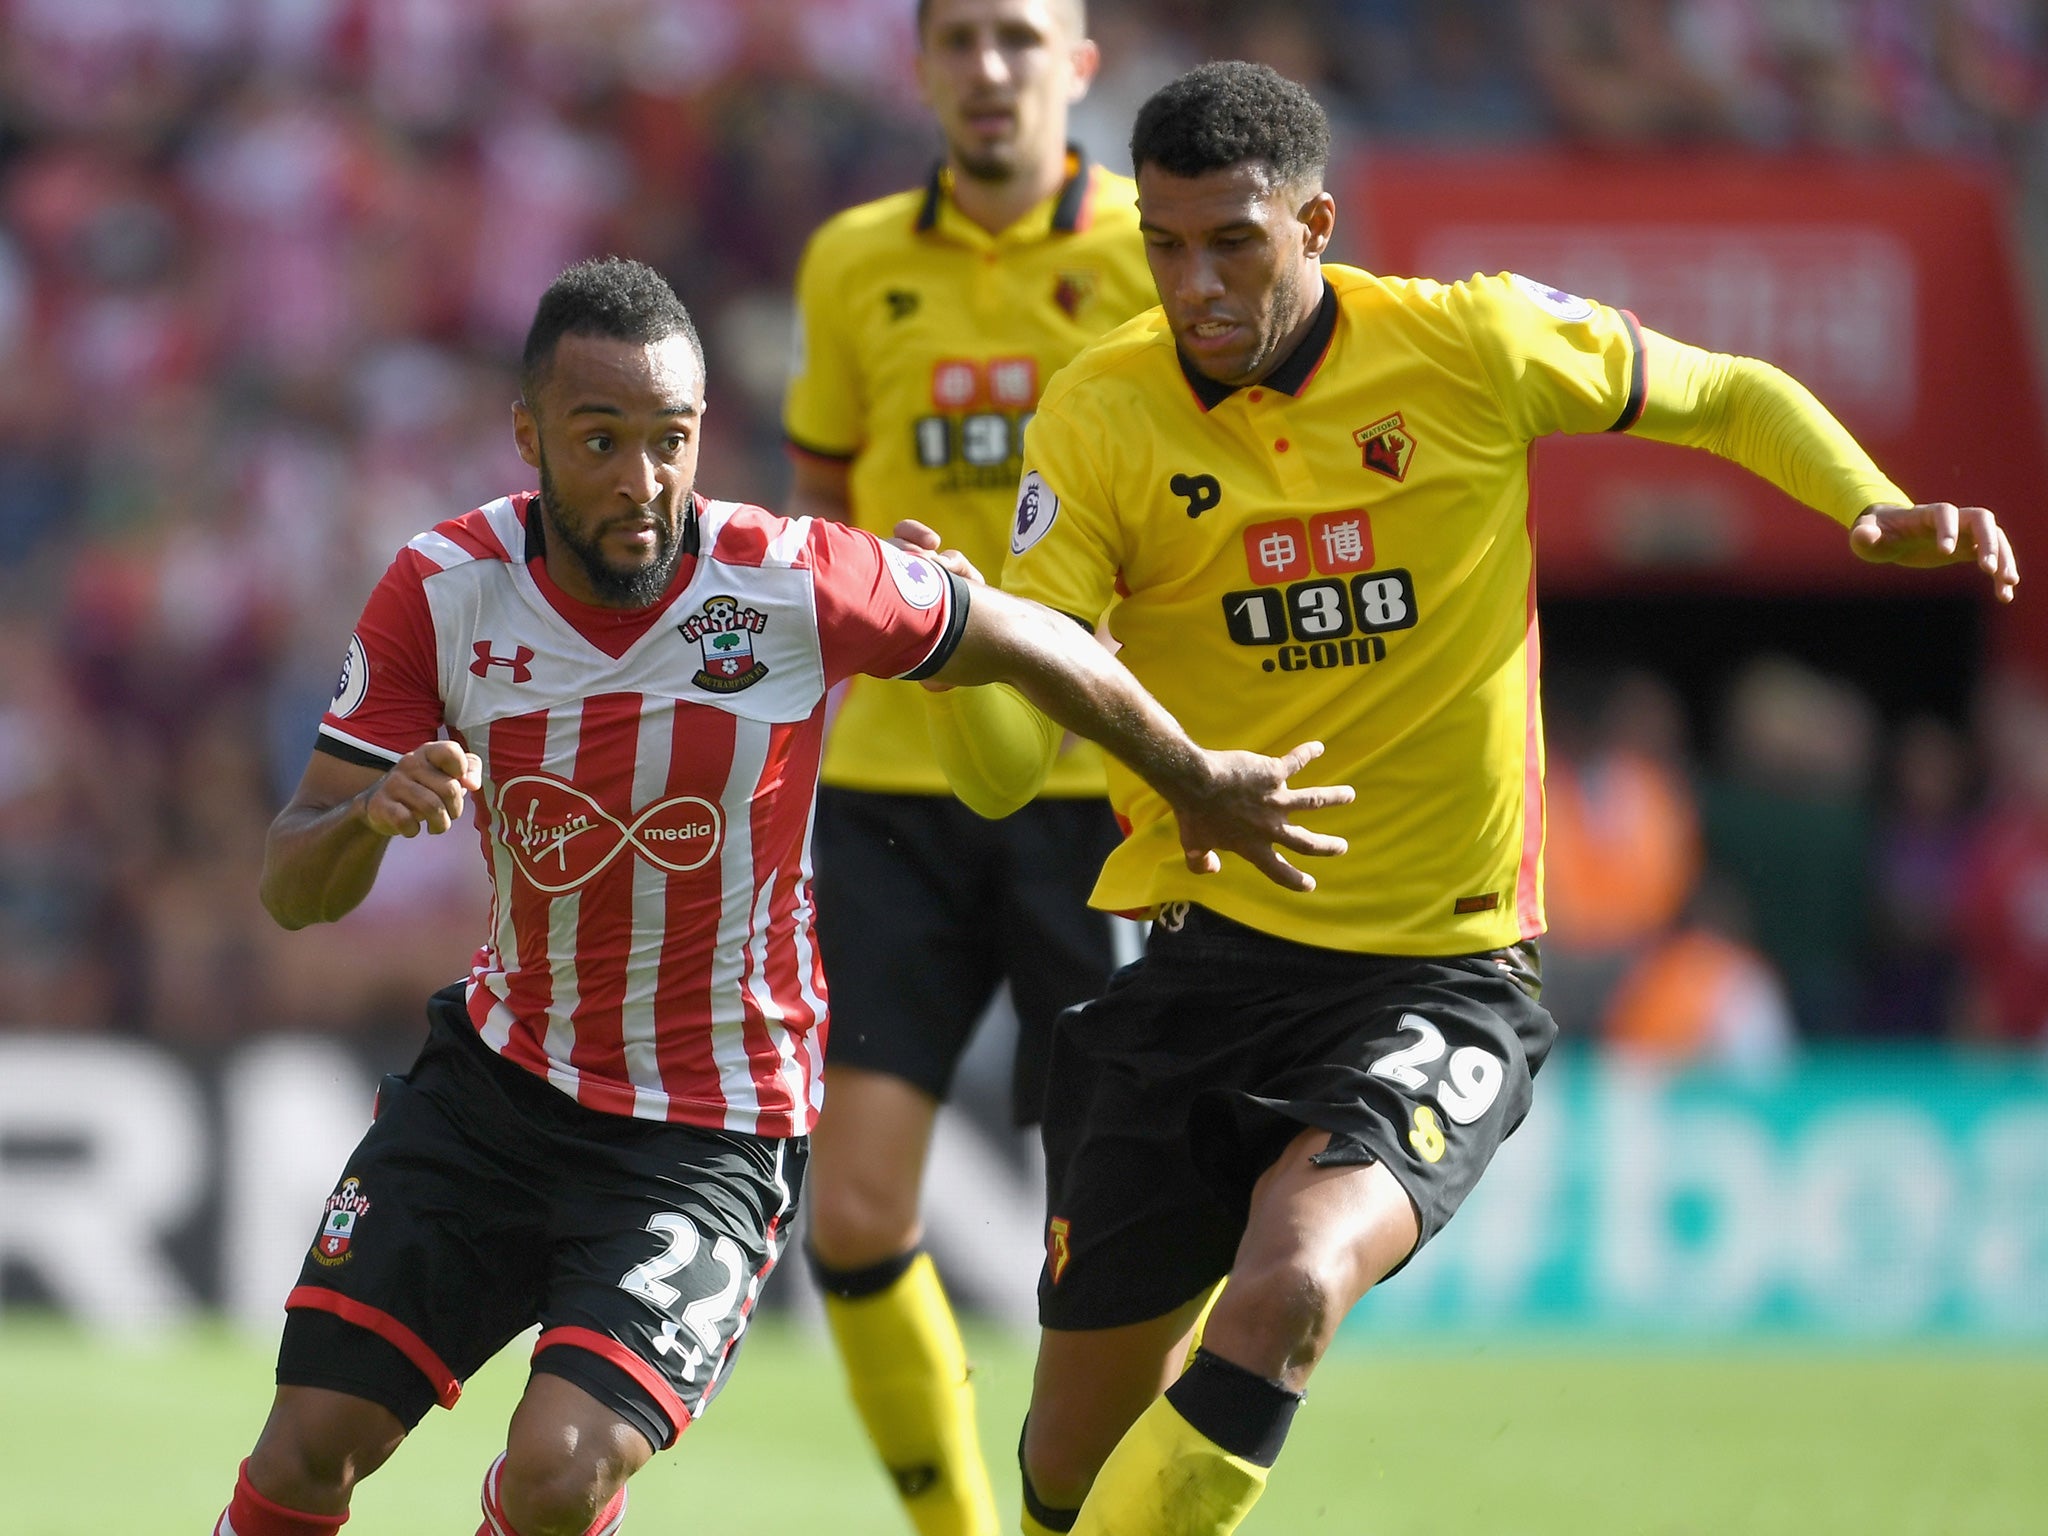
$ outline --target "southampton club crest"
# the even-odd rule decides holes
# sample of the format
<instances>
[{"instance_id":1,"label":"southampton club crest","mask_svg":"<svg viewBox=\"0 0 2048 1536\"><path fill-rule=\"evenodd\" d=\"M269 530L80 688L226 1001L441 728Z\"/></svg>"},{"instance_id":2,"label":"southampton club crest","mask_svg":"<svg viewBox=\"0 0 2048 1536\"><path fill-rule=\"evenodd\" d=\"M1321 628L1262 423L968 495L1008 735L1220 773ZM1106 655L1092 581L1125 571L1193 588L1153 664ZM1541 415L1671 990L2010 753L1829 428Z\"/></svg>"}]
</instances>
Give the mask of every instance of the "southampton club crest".
<instances>
[{"instance_id":1,"label":"southampton club crest","mask_svg":"<svg viewBox=\"0 0 2048 1536\"><path fill-rule=\"evenodd\" d=\"M336 1267L349 1261L357 1220L370 1210L370 1201L362 1194L359 1179L349 1176L326 1202L322 1224L311 1255L316 1262L327 1267Z\"/></svg>"},{"instance_id":2,"label":"southampton club crest","mask_svg":"<svg viewBox=\"0 0 2048 1536\"><path fill-rule=\"evenodd\" d=\"M697 686L713 693L734 694L757 683L770 669L754 655L752 636L764 631L768 615L758 610L741 606L738 600L728 595L715 595L704 602L702 612L677 626L684 638L697 642L702 650L703 666L691 679Z\"/></svg>"}]
</instances>

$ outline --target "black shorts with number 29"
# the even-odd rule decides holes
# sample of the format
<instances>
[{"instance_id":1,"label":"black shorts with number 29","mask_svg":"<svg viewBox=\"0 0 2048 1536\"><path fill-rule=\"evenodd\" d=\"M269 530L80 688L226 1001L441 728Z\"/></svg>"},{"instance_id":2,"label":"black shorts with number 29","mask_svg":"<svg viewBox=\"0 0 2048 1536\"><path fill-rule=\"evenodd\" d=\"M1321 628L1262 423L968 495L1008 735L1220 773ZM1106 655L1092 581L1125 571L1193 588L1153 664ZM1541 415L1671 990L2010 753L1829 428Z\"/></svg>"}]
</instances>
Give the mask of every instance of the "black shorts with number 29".
<instances>
[{"instance_id":1,"label":"black shorts with number 29","mask_svg":"<svg viewBox=\"0 0 2048 1536\"><path fill-rule=\"evenodd\" d=\"M1045 1116L1049 1229L1039 1292L1040 1323L1054 1329L1104 1329L1159 1317L1198 1295L1229 1271L1245 1227L1253 1184L1305 1126L1331 1132L1322 1166L1384 1164L1413 1199L1420 1221L1419 1247L1445 1225L1531 1104L1532 1080L1555 1040L1556 1026L1538 1001L1538 963L1529 945L1470 957L1414 958L1346 953L1291 943L1193 906L1169 909L1154 926L1144 957L1118 973L1103 996L1063 1015L1055 1037Z\"/></svg>"},{"instance_id":2,"label":"black shorts with number 29","mask_svg":"<svg viewBox=\"0 0 2048 1536\"><path fill-rule=\"evenodd\" d=\"M383 1404L410 1428L436 1403L451 1407L465 1380L528 1326L541 1324L532 1370L563 1377L609 1405L659 1448L671 1444L724 1378L762 1284L788 1239L809 1144L595 1112L488 1048L475 1036L457 986L436 995L429 1007L430 1034L410 1072L383 1080L376 1119L347 1161L290 1297L277 1381L336 1390Z\"/></svg>"}]
</instances>

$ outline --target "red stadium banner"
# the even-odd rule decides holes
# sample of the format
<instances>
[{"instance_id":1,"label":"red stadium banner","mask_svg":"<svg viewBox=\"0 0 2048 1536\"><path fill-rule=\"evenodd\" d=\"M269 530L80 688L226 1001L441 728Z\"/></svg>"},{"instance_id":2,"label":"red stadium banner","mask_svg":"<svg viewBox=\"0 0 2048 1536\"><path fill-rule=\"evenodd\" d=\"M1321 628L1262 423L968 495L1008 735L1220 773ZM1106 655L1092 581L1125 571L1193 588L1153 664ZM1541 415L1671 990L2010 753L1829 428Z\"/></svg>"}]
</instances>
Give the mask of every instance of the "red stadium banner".
<instances>
[{"instance_id":1,"label":"red stadium banner","mask_svg":"<svg viewBox=\"0 0 2048 1536\"><path fill-rule=\"evenodd\" d=\"M1450 280L1505 269L1633 311L1646 326L1708 348L1766 358L1812 387L1911 495L1989 505L2009 524L2024 564L2048 561L2048 443L1998 181L1967 166L1935 161L1796 159L1731 156L1616 158L1547 154L1465 156L1394 153L1363 156L1349 175L1339 217L1368 267ZM1749 592L1896 591L1900 573L1871 570L1848 558L1839 532L1748 473L1703 454L1620 437L1546 440L1534 461L1542 578L1548 592L1609 592L1702 584ZM2009 657L2048 667L2048 593L2026 591L1998 640ZM1952 592L1961 572L1934 578Z\"/></svg>"}]
</instances>

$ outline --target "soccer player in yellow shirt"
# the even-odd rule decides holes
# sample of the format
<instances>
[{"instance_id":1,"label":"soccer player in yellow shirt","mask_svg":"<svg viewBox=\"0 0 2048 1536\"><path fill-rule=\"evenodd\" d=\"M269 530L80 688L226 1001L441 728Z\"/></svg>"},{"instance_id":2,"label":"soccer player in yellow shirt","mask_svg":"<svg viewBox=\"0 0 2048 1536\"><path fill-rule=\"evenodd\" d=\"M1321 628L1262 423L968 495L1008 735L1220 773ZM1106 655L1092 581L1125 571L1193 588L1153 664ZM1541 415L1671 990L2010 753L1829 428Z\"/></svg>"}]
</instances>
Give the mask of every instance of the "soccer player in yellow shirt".
<instances>
[{"instance_id":1,"label":"soccer player in yellow shirt","mask_svg":"<svg viewBox=\"0 0 2048 1536\"><path fill-rule=\"evenodd\" d=\"M935 1116L977 1020L1006 979L1020 1024L1012 1100L1020 1124L1037 1120L1052 1018L1100 990L1115 962L1110 920L1086 905L1096 870L1117 839L1098 749L1081 743L1058 755L1037 800L1010 823L990 824L959 805L933 755L915 685L863 678L849 685L825 752L814 843L819 931L833 1011L824 1110L812 1147L810 1250L856 1407L923 1536L994 1536L998 1518L978 1445L964 1349L940 1281L921 1247L920 1192ZM926 522L977 564L993 571L1008 540L1024 429L1044 382L1084 345L1155 302L1136 227L1135 188L1066 144L1067 114L1097 65L1080 0L922 0L917 13L920 77L945 139L945 159L927 186L844 211L813 235L797 280L802 349L784 411L797 469L791 512L852 521L884 537L906 515Z\"/></svg>"},{"instance_id":2,"label":"soccer player in yellow shirt","mask_svg":"<svg viewBox=\"0 0 2048 1536\"><path fill-rule=\"evenodd\" d=\"M1527 464L1530 443L1552 432L1620 431L1705 448L1744 464L1844 525L1860 557L1917 566L1974 560L2008 600L2018 579L2008 540L1985 509L1911 504L1804 388L1763 362L1703 352L1645 329L1631 315L1508 273L1448 285L1323 265L1336 207L1323 185L1329 128L1312 96L1267 68L1232 62L1197 68L1150 99L1133 131L1141 225L1162 305L1088 348L1049 385L1028 437L1004 588L1112 631L1124 661L1199 738L1257 750L1309 733L1328 744L1305 778L1355 785L1356 802L1308 819L1350 846L1313 889L1262 886L1251 864L1185 855L1160 799L1112 763L1111 797L1131 833L1105 864L1094 901L1156 916L1145 958L1057 1028L1044 1123L1050 1197L1040 1354L1023 1448L1027 1532L1201 1536L1233 1530L1262 1489L1310 1375L1351 1306L1445 1224L1526 1110L1556 1027L1540 1003L1542 756ZM1028 790L1056 734L1010 697L933 694L931 723L950 777L976 808L995 815ZM1201 1299L1227 1276L1191 1365L1182 1357Z\"/></svg>"}]
</instances>

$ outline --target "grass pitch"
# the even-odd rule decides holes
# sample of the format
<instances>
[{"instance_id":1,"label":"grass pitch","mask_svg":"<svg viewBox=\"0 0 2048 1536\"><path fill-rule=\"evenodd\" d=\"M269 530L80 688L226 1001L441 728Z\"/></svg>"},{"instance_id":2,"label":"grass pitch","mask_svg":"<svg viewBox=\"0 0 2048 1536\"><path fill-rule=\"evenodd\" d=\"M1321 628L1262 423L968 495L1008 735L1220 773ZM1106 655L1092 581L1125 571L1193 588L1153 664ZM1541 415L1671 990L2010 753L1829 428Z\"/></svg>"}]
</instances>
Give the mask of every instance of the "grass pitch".
<instances>
[{"instance_id":1,"label":"grass pitch","mask_svg":"<svg viewBox=\"0 0 2048 1536\"><path fill-rule=\"evenodd\" d=\"M1399 1349L1354 1342L1325 1364L1247 1536L1731 1536L2037 1536L2048 1529L2048 1354L1641 1353L1445 1343ZM208 1531L268 1408L269 1353L227 1332L192 1332L144 1349L96 1343L60 1324L14 1320L0 1327L0 1530L11 1536L91 1536ZM705 1419L636 1479L629 1531L697 1536L908 1536L883 1477L867 1455L833 1361L818 1339L770 1321L751 1334L734 1382ZM522 1342L473 1382L454 1413L434 1412L390 1464L359 1491L347 1536L466 1536L477 1527L476 1490L525 1375ZM1006 1511L1015 1508L1014 1442L1032 1368L1029 1345L999 1335L974 1337L988 1455Z\"/></svg>"}]
</instances>

